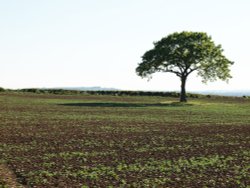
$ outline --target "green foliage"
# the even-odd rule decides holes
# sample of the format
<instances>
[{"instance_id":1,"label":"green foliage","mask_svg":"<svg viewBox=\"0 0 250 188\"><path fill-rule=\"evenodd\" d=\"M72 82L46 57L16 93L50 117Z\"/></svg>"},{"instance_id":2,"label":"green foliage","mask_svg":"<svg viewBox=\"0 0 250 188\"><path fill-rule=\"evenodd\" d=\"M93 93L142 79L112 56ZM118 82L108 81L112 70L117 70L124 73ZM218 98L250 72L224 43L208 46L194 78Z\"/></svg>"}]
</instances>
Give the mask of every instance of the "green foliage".
<instances>
[{"instance_id":1,"label":"green foliage","mask_svg":"<svg viewBox=\"0 0 250 188\"><path fill-rule=\"evenodd\" d=\"M163 38L159 41L154 43L154 48L146 52L142 57L142 61L137 68L136 71L139 76L146 77L150 76L153 73L161 71L164 72L170 72L175 74L180 77L183 75L188 75L192 72L197 70L199 75L202 77L204 82L209 81L207 80L213 81L218 78L224 80L231 78L229 67L233 62L229 61L222 53L223 51L220 45L215 45L211 38L206 33L198 32L185 32L177 33L177 32Z\"/></svg>"}]
</instances>

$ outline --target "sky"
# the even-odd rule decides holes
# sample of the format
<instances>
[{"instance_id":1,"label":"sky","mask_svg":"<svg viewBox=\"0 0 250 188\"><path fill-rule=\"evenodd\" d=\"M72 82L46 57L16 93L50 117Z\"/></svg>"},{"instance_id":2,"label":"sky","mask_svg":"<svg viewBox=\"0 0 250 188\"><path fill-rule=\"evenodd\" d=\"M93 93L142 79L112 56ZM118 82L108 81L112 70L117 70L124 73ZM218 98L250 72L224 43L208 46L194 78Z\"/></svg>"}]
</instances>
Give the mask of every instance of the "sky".
<instances>
[{"instance_id":1,"label":"sky","mask_svg":"<svg viewBox=\"0 0 250 188\"><path fill-rule=\"evenodd\" d=\"M73 87L82 86L89 87L94 86L109 87L128 90L176 91L180 89L180 79L170 73L155 73L150 81L143 79L136 75L135 70L141 60L141 56L148 50L153 48L153 43L174 32L189 31L205 32L212 37L215 44L221 44L226 57L236 63L231 67L233 77L228 83L220 81L205 84L201 84L201 79L194 73L188 77L187 86L187 91L206 90L250 90L250 50L249 46L250 42L250 0L140 0L41 0L0 0L0 87L16 89L16 88L47 87Z\"/></svg>"}]
</instances>

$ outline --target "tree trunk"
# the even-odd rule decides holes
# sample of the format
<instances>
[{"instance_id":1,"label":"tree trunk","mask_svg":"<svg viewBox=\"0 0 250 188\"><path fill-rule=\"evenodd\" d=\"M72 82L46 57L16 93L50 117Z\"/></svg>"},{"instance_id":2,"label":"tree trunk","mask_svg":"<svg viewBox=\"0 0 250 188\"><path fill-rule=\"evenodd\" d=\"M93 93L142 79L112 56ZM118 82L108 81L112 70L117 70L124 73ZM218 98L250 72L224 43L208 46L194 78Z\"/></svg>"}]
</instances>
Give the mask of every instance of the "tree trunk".
<instances>
[{"instance_id":1,"label":"tree trunk","mask_svg":"<svg viewBox=\"0 0 250 188\"><path fill-rule=\"evenodd\" d=\"M186 92L185 88L186 84L187 76L182 76L181 79L181 89L180 98L180 102L187 102L186 96Z\"/></svg>"}]
</instances>

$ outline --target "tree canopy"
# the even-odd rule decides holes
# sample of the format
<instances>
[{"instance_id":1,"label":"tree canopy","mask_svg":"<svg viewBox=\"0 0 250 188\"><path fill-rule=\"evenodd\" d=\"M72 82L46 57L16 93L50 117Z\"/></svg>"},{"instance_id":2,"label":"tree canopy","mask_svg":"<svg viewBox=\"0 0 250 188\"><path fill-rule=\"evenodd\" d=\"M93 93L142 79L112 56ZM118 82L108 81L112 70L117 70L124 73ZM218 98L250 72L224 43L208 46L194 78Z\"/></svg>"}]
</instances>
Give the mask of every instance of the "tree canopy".
<instances>
[{"instance_id":1,"label":"tree canopy","mask_svg":"<svg viewBox=\"0 0 250 188\"><path fill-rule=\"evenodd\" d=\"M142 61L136 69L137 74L143 78L145 77L150 78L153 73L158 72L168 72L176 74L181 80L181 89L180 102L186 102L186 93L185 88L188 75L195 71L201 77L203 82L211 81L215 81L218 79L225 81L229 80L231 77L230 70L230 66L234 63L227 59L223 54L223 50L221 45L215 45L210 36L203 32L188 32L184 31L179 33L177 32L169 35L154 43L154 48L146 52L142 57Z\"/></svg>"}]
</instances>

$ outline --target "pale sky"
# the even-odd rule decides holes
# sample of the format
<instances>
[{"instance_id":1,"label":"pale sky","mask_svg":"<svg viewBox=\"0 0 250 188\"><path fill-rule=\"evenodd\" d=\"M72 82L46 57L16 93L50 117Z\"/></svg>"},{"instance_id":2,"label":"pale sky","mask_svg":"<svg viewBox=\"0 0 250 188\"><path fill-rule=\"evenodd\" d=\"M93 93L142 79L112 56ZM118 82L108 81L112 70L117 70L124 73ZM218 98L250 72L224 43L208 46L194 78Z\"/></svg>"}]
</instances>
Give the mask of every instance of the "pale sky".
<instances>
[{"instance_id":1,"label":"pale sky","mask_svg":"<svg viewBox=\"0 0 250 188\"><path fill-rule=\"evenodd\" d=\"M250 47L250 0L244 0L87 0L0 0L0 87L8 88L86 86L94 86L111 87L128 90L179 90L180 84L178 77L169 73L155 73L152 80L142 79L136 75L135 70L144 52L152 48L154 42L174 32L189 31L202 31L210 35L216 44L221 44L227 58L235 62L231 70L233 77L228 84L220 81L205 85L201 83L201 79L194 74L188 79L187 90L219 90L250 89Z\"/></svg>"}]
</instances>

